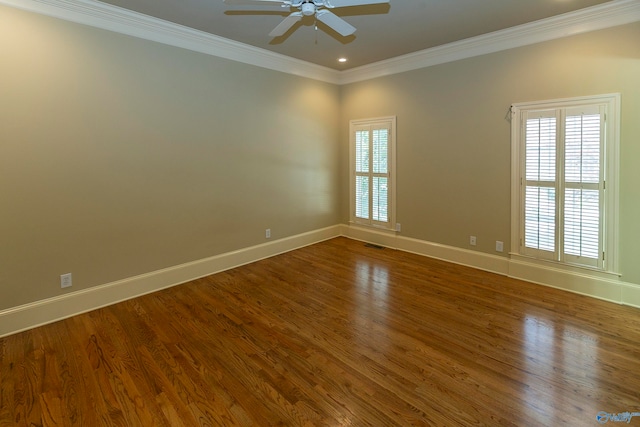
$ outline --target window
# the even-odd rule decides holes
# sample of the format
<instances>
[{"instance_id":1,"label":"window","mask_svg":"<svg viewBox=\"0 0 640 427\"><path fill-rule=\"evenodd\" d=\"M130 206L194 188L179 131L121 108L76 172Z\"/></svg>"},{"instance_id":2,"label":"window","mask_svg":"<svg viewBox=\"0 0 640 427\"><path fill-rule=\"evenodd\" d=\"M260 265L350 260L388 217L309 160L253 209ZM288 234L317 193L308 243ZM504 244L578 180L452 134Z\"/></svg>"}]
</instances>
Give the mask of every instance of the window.
<instances>
[{"instance_id":1,"label":"window","mask_svg":"<svg viewBox=\"0 0 640 427\"><path fill-rule=\"evenodd\" d=\"M394 211L395 177L395 116L376 119L351 121L350 125L351 191L351 222L384 228L392 229L395 219Z\"/></svg>"},{"instance_id":2,"label":"window","mask_svg":"<svg viewBox=\"0 0 640 427\"><path fill-rule=\"evenodd\" d=\"M512 187L512 235L516 237L512 243L520 255L612 272L616 270L617 217L618 123L619 95L597 96L527 104L517 104L512 107L512 175L514 179Z\"/></svg>"}]
</instances>

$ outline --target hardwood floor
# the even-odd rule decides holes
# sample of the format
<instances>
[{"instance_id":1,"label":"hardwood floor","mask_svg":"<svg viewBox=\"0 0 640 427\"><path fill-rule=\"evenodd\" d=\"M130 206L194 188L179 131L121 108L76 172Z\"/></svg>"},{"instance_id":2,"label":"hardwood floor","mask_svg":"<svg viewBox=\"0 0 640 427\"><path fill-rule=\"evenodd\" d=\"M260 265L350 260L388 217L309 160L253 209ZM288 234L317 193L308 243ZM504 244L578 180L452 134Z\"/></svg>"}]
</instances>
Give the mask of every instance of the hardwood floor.
<instances>
[{"instance_id":1,"label":"hardwood floor","mask_svg":"<svg viewBox=\"0 0 640 427\"><path fill-rule=\"evenodd\" d=\"M449 425L574 426L598 425L597 413L640 412L640 310L625 307L407 253L371 248L360 242L339 238L15 335L0 339L0 426L392 426ZM640 425L640 413L629 424Z\"/></svg>"}]
</instances>

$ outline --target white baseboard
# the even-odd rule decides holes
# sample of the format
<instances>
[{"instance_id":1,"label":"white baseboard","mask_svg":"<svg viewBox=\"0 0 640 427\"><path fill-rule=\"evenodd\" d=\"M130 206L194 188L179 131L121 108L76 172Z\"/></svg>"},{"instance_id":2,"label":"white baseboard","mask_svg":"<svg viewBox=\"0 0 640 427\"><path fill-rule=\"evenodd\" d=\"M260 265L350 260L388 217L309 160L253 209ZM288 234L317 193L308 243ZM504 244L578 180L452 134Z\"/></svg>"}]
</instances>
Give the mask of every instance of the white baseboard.
<instances>
[{"instance_id":1,"label":"white baseboard","mask_svg":"<svg viewBox=\"0 0 640 427\"><path fill-rule=\"evenodd\" d=\"M621 283L621 303L627 305L635 307L640 309L640 286L635 284L629 283Z\"/></svg>"},{"instance_id":2,"label":"white baseboard","mask_svg":"<svg viewBox=\"0 0 640 427\"><path fill-rule=\"evenodd\" d=\"M342 225L342 235L350 238L421 255L500 274L507 275L509 262L507 258L435 243L401 236L397 232L383 230L371 229L355 225Z\"/></svg>"},{"instance_id":3,"label":"white baseboard","mask_svg":"<svg viewBox=\"0 0 640 427\"><path fill-rule=\"evenodd\" d=\"M341 230L340 226L333 226L231 252L121 280L114 282L0 311L0 337L9 335L123 301L243 265L339 236Z\"/></svg>"},{"instance_id":4,"label":"white baseboard","mask_svg":"<svg viewBox=\"0 0 640 427\"><path fill-rule=\"evenodd\" d=\"M621 281L580 272L566 271L514 258L510 260L509 267L509 276L515 278L580 294L618 303L623 303L622 296L622 287L625 285Z\"/></svg>"},{"instance_id":5,"label":"white baseboard","mask_svg":"<svg viewBox=\"0 0 640 427\"><path fill-rule=\"evenodd\" d=\"M471 267L531 282L622 304L640 308L640 286L609 278L559 270L515 259L478 252L401 236L395 232L348 225L337 225L196 261L59 296L0 311L0 337L9 335L163 289L276 255L336 237L342 236Z\"/></svg>"},{"instance_id":6,"label":"white baseboard","mask_svg":"<svg viewBox=\"0 0 640 427\"><path fill-rule=\"evenodd\" d=\"M555 288L633 307L640 308L640 285L625 282L614 276L607 277L587 272L571 272L531 263L515 258L504 256L498 256L470 250L400 236L390 231L381 231L353 225L342 225L341 234L347 237L388 247L418 254L484 270L541 285Z\"/></svg>"}]
</instances>

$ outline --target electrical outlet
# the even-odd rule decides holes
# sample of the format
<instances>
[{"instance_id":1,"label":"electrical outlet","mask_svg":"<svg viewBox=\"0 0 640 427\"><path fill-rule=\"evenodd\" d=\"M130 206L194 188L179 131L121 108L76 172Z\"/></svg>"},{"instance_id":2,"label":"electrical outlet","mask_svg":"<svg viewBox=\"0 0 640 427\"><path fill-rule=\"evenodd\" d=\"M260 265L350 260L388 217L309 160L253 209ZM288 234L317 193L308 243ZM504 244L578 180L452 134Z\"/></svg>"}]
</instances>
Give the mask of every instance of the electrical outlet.
<instances>
[{"instance_id":1,"label":"electrical outlet","mask_svg":"<svg viewBox=\"0 0 640 427\"><path fill-rule=\"evenodd\" d=\"M396 223L395 227L395 231L400 232L401 230L401 225L400 223Z\"/></svg>"},{"instance_id":2,"label":"electrical outlet","mask_svg":"<svg viewBox=\"0 0 640 427\"><path fill-rule=\"evenodd\" d=\"M476 236L470 236L470 238L469 242L471 246L476 246L477 240L476 241Z\"/></svg>"},{"instance_id":3,"label":"electrical outlet","mask_svg":"<svg viewBox=\"0 0 640 427\"><path fill-rule=\"evenodd\" d=\"M60 280L61 288L67 288L72 286L72 273L67 273L60 276Z\"/></svg>"},{"instance_id":4,"label":"electrical outlet","mask_svg":"<svg viewBox=\"0 0 640 427\"><path fill-rule=\"evenodd\" d=\"M271 236L271 231L270 229L266 229L265 232L265 238L269 239Z\"/></svg>"},{"instance_id":5,"label":"electrical outlet","mask_svg":"<svg viewBox=\"0 0 640 427\"><path fill-rule=\"evenodd\" d=\"M503 252L504 250L504 245L502 241L496 241L496 251L499 252Z\"/></svg>"}]
</instances>

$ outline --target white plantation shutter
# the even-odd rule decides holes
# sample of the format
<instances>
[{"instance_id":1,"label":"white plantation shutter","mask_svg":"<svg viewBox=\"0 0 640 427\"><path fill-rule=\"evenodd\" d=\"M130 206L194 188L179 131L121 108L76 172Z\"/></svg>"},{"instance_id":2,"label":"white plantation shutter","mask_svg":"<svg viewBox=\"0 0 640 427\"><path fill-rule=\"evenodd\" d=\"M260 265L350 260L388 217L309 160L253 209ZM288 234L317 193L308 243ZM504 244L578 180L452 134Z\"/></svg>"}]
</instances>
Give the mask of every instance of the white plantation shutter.
<instances>
[{"instance_id":1,"label":"white plantation shutter","mask_svg":"<svg viewBox=\"0 0 640 427\"><path fill-rule=\"evenodd\" d=\"M604 115L597 106L567 109L565 121L564 154L564 179L565 191L563 204L564 210L564 254L574 263L598 266L602 250L602 214L601 209L603 197L603 167Z\"/></svg>"},{"instance_id":2,"label":"white plantation shutter","mask_svg":"<svg viewBox=\"0 0 640 427\"><path fill-rule=\"evenodd\" d=\"M372 220L386 223L389 221L388 214L388 193L389 175L388 163L389 153L389 128L372 129L373 139L373 160L372 164L373 172L372 176L373 184Z\"/></svg>"},{"instance_id":3,"label":"white plantation shutter","mask_svg":"<svg viewBox=\"0 0 640 427\"><path fill-rule=\"evenodd\" d=\"M523 110L519 121L521 128L520 138L522 145L519 150L521 158L521 198L520 253L575 265L603 268L603 254L605 250L605 229L604 225L606 197L605 191L606 117L607 103L577 103L585 105L568 105L554 108Z\"/></svg>"},{"instance_id":4,"label":"white plantation shutter","mask_svg":"<svg viewBox=\"0 0 640 427\"><path fill-rule=\"evenodd\" d=\"M392 194L393 129L395 118L387 118L368 121L351 122L352 160L352 220L359 223L387 228L391 228Z\"/></svg>"},{"instance_id":5,"label":"white plantation shutter","mask_svg":"<svg viewBox=\"0 0 640 427\"><path fill-rule=\"evenodd\" d=\"M369 183L370 161L370 144L369 131L366 129L356 130L355 137L355 172L356 176L355 189L355 217L363 219L370 219L370 190Z\"/></svg>"},{"instance_id":6,"label":"white plantation shutter","mask_svg":"<svg viewBox=\"0 0 640 427\"><path fill-rule=\"evenodd\" d=\"M527 116L525 132L525 175L526 179L525 192L525 201L524 244L528 253L544 258L553 258L556 246L556 193L557 183L556 179L557 125L557 113L553 110L531 113Z\"/></svg>"},{"instance_id":7,"label":"white plantation shutter","mask_svg":"<svg viewBox=\"0 0 640 427\"><path fill-rule=\"evenodd\" d=\"M525 192L525 247L542 251L555 252L555 223L556 213L555 188L547 188L527 185Z\"/></svg>"},{"instance_id":8,"label":"white plantation shutter","mask_svg":"<svg viewBox=\"0 0 640 427\"><path fill-rule=\"evenodd\" d=\"M594 260L598 259L600 252L600 196L598 190L571 189L567 188L565 191L565 199L564 252L568 256L583 257ZM583 260L581 263L587 264L596 263Z\"/></svg>"}]
</instances>

